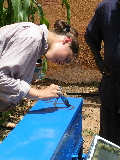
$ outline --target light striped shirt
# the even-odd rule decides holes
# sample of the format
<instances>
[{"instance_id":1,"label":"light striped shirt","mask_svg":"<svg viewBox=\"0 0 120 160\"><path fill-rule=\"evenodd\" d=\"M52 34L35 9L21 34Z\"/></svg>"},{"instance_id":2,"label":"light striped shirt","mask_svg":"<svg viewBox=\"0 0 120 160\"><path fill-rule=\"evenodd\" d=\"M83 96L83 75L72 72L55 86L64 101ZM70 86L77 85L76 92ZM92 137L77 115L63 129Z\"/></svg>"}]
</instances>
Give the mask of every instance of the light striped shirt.
<instances>
[{"instance_id":1,"label":"light striped shirt","mask_svg":"<svg viewBox=\"0 0 120 160\"><path fill-rule=\"evenodd\" d=\"M47 27L44 24L39 26L33 23L29 22L20 22L22 23L17 23L5 26L1 28L0 29L0 111L6 110L5 109L9 106L13 106L17 105L22 98L26 96L30 89L30 85L34 72L37 59L39 59L46 51L48 47L47 41L48 31Z\"/></svg>"}]
</instances>

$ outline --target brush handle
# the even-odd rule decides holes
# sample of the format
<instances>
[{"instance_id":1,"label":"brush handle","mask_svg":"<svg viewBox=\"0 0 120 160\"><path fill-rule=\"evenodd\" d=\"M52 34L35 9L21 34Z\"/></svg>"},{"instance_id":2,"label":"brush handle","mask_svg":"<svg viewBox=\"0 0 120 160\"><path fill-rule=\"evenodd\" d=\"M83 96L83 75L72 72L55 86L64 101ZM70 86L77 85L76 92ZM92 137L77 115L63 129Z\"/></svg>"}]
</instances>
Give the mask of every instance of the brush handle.
<instances>
[{"instance_id":1,"label":"brush handle","mask_svg":"<svg viewBox=\"0 0 120 160\"><path fill-rule=\"evenodd\" d=\"M70 107L71 106L68 101L64 96L61 96L61 98L64 103L67 107Z\"/></svg>"},{"instance_id":2,"label":"brush handle","mask_svg":"<svg viewBox=\"0 0 120 160\"><path fill-rule=\"evenodd\" d=\"M66 98L62 95L60 95L57 99L56 97L57 101L60 97L64 103L67 107L70 107L71 106ZM62 92L62 87L60 87L60 88Z\"/></svg>"}]
</instances>

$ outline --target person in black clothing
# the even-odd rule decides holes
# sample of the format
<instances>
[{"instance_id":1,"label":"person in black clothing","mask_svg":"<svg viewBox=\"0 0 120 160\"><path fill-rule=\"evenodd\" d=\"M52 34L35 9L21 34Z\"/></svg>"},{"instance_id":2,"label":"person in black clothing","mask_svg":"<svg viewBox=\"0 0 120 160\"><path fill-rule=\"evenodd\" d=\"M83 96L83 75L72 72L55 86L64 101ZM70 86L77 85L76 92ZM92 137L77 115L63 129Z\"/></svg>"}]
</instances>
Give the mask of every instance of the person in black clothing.
<instances>
[{"instance_id":1,"label":"person in black clothing","mask_svg":"<svg viewBox=\"0 0 120 160\"><path fill-rule=\"evenodd\" d=\"M95 59L96 64L100 72L103 76L99 87L99 93L101 102L100 115L100 136L120 146L120 0L103 0L103 1L99 3L94 15L87 27L86 30L85 35L85 39L88 45L89 45ZM104 59L101 55L101 45L102 41L104 45Z\"/></svg>"}]
</instances>

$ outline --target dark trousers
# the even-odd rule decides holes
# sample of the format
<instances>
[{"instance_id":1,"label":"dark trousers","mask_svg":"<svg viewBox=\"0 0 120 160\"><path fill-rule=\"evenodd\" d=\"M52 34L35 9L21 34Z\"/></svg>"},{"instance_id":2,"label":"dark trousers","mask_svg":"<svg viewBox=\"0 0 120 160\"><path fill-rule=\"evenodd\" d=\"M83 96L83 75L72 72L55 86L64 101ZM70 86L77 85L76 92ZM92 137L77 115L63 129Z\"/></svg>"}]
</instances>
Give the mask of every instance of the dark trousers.
<instances>
[{"instance_id":1,"label":"dark trousers","mask_svg":"<svg viewBox=\"0 0 120 160\"><path fill-rule=\"evenodd\" d=\"M117 105L115 105L113 110L108 109L108 107L104 106L101 105L100 112L100 136L120 146L120 114L118 114L118 109Z\"/></svg>"}]
</instances>

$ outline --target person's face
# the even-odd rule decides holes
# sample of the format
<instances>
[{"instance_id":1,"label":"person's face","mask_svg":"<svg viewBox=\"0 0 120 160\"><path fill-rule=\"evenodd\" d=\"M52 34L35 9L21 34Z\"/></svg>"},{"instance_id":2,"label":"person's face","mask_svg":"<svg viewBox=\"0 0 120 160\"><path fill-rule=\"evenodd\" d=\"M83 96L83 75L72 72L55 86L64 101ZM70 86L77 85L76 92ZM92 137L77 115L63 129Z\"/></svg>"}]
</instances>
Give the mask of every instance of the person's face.
<instances>
[{"instance_id":1,"label":"person's face","mask_svg":"<svg viewBox=\"0 0 120 160\"><path fill-rule=\"evenodd\" d=\"M63 65L70 62L72 58L73 54L71 49L70 49L69 45L71 42L72 41L71 38L65 38L63 41L57 42L53 44L52 45L48 50L45 55L45 56L48 61L54 62L52 63L57 63L59 65Z\"/></svg>"}]
</instances>

